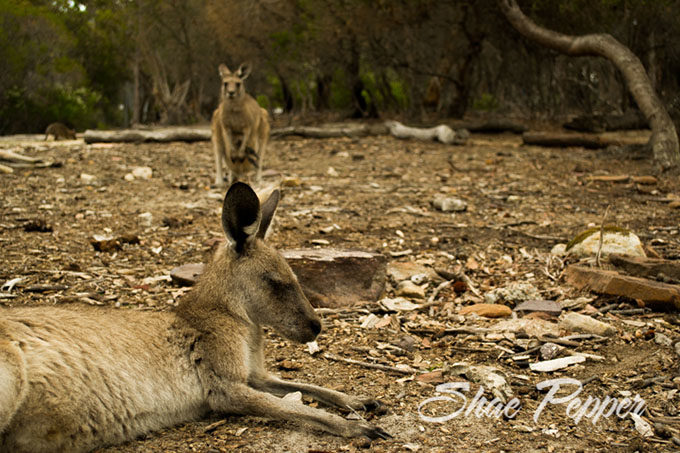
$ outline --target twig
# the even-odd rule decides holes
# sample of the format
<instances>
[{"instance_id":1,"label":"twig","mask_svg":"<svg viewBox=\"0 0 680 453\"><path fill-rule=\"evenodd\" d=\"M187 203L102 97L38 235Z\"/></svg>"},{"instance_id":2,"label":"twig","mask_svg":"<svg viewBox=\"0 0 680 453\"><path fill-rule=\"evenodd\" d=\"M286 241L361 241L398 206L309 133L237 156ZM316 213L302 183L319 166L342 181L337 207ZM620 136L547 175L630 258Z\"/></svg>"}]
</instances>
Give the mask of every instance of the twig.
<instances>
[{"instance_id":1,"label":"twig","mask_svg":"<svg viewBox=\"0 0 680 453\"><path fill-rule=\"evenodd\" d=\"M429 297L426 304L421 305L421 308L424 308L426 306L430 306L434 301L440 292L445 288L451 285L453 282L451 279L440 284L434 289L432 293Z\"/></svg>"},{"instance_id":2,"label":"twig","mask_svg":"<svg viewBox=\"0 0 680 453\"><path fill-rule=\"evenodd\" d=\"M467 285L470 290L477 296L481 298L482 297L483 297L481 293L476 288L474 284L470 278L464 273L462 273L461 276L463 280Z\"/></svg>"},{"instance_id":3,"label":"twig","mask_svg":"<svg viewBox=\"0 0 680 453\"><path fill-rule=\"evenodd\" d=\"M605 221L610 207L610 205L607 205L606 209L601 222L600 230L600 234L597 253L596 256L596 264L598 268L602 266L600 261L601 255L601 251L603 246L604 232Z\"/></svg>"},{"instance_id":4,"label":"twig","mask_svg":"<svg viewBox=\"0 0 680 453\"><path fill-rule=\"evenodd\" d=\"M412 374L416 371L409 368L408 370L390 366L380 364L376 364L352 359L341 357L330 353L326 353L322 356L330 360L342 362L350 364L358 365L367 368L374 369L406 375Z\"/></svg>"}]
</instances>

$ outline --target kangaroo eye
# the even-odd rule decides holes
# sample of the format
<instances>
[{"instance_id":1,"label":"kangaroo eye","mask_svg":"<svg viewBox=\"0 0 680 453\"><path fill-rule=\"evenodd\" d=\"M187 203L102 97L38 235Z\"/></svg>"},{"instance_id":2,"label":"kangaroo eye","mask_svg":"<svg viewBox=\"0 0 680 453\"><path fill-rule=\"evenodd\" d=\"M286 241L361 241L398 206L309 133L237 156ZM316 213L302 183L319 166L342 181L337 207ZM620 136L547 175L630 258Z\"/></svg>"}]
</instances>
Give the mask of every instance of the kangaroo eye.
<instances>
[{"instance_id":1,"label":"kangaroo eye","mask_svg":"<svg viewBox=\"0 0 680 453\"><path fill-rule=\"evenodd\" d=\"M237 82L236 85L237 88L240 88L241 87L241 83L239 82Z\"/></svg>"}]
</instances>

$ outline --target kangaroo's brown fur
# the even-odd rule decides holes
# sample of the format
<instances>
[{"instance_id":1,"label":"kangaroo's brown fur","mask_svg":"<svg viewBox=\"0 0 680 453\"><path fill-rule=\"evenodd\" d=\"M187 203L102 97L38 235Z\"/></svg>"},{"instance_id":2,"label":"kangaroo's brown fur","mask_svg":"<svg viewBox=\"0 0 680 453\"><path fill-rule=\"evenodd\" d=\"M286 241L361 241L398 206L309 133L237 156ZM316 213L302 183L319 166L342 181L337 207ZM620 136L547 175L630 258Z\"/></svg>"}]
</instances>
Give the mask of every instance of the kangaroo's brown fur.
<instances>
[{"instance_id":1,"label":"kangaroo's brown fur","mask_svg":"<svg viewBox=\"0 0 680 453\"><path fill-rule=\"evenodd\" d=\"M196 287L184 297L174 312L146 312L120 309L47 307L0 308L0 452L80 452L133 439L151 431L204 417L210 411L247 414L301 423L342 436L387 437L381 429L304 405L301 401L277 397L296 390L330 405L360 409L377 407L375 400L358 398L317 386L284 381L268 373L264 367L262 325L269 325L285 337L302 343L315 339L321 328L320 320L305 297L293 273L283 257L263 240L279 200L278 190L260 207L258 198L249 186L238 182L230 188L224 200L222 223L228 240L217 252Z\"/></svg>"},{"instance_id":2,"label":"kangaroo's brown fur","mask_svg":"<svg viewBox=\"0 0 680 453\"><path fill-rule=\"evenodd\" d=\"M45 140L48 140L49 135L53 135L56 140L65 139L76 140L76 134L75 130L69 128L65 125L58 122L49 124L45 131Z\"/></svg>"},{"instance_id":3,"label":"kangaroo's brown fur","mask_svg":"<svg viewBox=\"0 0 680 453\"><path fill-rule=\"evenodd\" d=\"M242 64L234 74L226 65L222 64L218 67L221 80L221 101L212 118L212 140L216 168L215 185L220 187L223 183L223 173L226 166L228 184L236 180L249 179L249 174L256 169L256 181L260 183L264 158L269 137L270 129L268 112L259 106L256 100L245 91L244 81L250 75L250 65Z\"/></svg>"}]
</instances>

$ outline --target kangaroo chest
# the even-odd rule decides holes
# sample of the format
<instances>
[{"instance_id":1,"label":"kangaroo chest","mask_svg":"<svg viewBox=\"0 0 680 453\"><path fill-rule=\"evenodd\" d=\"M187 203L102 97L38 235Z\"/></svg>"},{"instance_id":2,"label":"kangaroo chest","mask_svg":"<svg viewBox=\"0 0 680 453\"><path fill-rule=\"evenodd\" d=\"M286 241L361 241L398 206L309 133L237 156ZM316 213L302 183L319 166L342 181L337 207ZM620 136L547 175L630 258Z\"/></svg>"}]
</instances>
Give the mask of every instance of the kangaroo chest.
<instances>
[{"instance_id":1,"label":"kangaroo chest","mask_svg":"<svg viewBox=\"0 0 680 453\"><path fill-rule=\"evenodd\" d=\"M221 118L225 127L229 129L234 133L243 133L249 124L248 117L244 108L236 108L224 105L223 105Z\"/></svg>"}]
</instances>

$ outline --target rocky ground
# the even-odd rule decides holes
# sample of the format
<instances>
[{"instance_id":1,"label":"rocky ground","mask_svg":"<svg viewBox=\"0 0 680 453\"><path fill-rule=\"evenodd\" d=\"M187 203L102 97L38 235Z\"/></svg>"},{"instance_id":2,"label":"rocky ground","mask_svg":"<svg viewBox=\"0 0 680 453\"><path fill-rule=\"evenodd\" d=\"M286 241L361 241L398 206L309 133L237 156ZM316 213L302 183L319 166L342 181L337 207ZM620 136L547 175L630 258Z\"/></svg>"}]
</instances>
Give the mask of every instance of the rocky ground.
<instances>
[{"instance_id":1,"label":"rocky ground","mask_svg":"<svg viewBox=\"0 0 680 453\"><path fill-rule=\"evenodd\" d=\"M634 299L578 291L563 279L568 259L550 254L551 249L585 229L605 222L633 230L647 247L667 259L680 259L679 210L671 208L669 195L680 194L678 177L656 173L649 161L621 151L524 147L518 135L473 135L464 147L379 136L330 139L284 138L269 143L266 182L283 181L282 199L270 241L281 249L308 247L359 249L386 254L391 274L384 297L395 298L398 280L412 278L424 291L424 299L408 297L409 305L358 301L355 307L322 311L325 329L318 340L318 354L268 332L268 366L284 377L380 398L387 410L378 414L359 414L395 437L371 443L301 429L290 423L247 417L215 415L101 452L183 451L306 452L367 451L386 452L419 451L674 451L680 434L678 356L674 346L680 338L677 314L646 310ZM7 306L83 303L125 310L169 310L189 290L170 281L169 272L178 265L204 261L221 232L219 216L223 192L212 189L213 161L209 143L85 144L81 141L45 142L14 138L0 141L0 147L62 164L47 168L16 168L13 174L0 174L0 283L11 282L0 291L0 304ZM490 318L459 312L484 300L487 293L510 288L525 295L496 300L512 309L523 298L556 301L563 314L582 313L610 325L607 336L577 335L546 313ZM497 393L522 404L514 417L485 415L472 400L481 385L492 400L491 384L501 381ZM637 395L647 404L637 428L631 417L596 416L594 397L612 404ZM556 372L535 372L528 367L548 356L568 357L585 352L580 361ZM584 385L577 397L573 385L554 395L536 385L556 378L573 378ZM467 381L466 402L454 395L436 392L436 384ZM442 196L465 202L464 212L442 212L431 203ZM628 178L616 183L597 176L657 176L643 184ZM422 418L453 414L461 406L472 409L437 424ZM624 140L645 142L648 131L618 134ZM338 357L388 367L382 370L340 361ZM108 236L118 240L114 247L96 250ZM577 399L590 407L579 418ZM563 397L541 409L542 401ZM357 415L329 408L349 418ZM645 437L645 422L653 430ZM427 400L439 395L450 399Z\"/></svg>"}]
</instances>

